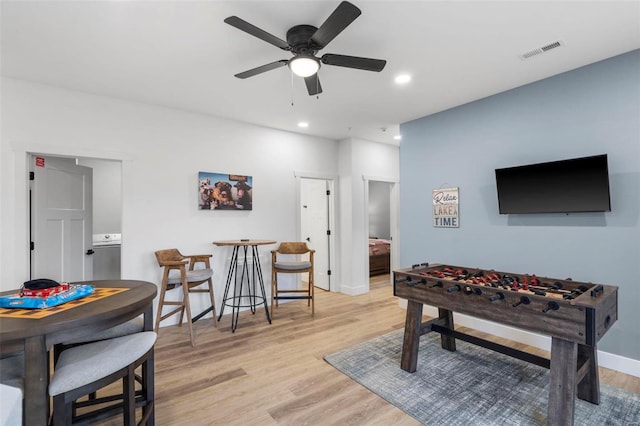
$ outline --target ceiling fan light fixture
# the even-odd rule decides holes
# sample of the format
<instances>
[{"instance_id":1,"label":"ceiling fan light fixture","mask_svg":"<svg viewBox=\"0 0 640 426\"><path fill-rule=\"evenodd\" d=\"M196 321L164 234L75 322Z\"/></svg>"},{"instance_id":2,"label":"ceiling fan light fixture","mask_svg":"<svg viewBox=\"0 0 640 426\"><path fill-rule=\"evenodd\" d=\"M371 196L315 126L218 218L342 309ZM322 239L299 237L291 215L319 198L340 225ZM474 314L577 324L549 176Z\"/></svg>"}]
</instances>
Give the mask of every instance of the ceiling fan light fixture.
<instances>
[{"instance_id":1,"label":"ceiling fan light fixture","mask_svg":"<svg viewBox=\"0 0 640 426\"><path fill-rule=\"evenodd\" d=\"M305 78L314 75L318 71L320 67L320 63L315 57L303 55L298 55L290 60L288 65L292 72L298 76Z\"/></svg>"},{"instance_id":2,"label":"ceiling fan light fixture","mask_svg":"<svg viewBox=\"0 0 640 426\"><path fill-rule=\"evenodd\" d=\"M411 80L411 75L407 74L400 74L395 77L395 83L399 85L403 85L409 83Z\"/></svg>"}]
</instances>

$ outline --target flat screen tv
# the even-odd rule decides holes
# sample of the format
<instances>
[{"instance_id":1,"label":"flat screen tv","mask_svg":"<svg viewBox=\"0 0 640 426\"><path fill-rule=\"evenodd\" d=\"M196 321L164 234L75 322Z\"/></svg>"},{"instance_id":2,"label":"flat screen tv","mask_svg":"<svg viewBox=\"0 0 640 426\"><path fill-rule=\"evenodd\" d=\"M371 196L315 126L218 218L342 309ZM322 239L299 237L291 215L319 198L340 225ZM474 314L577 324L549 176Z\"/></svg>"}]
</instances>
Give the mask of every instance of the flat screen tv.
<instances>
[{"instance_id":1,"label":"flat screen tv","mask_svg":"<svg viewBox=\"0 0 640 426\"><path fill-rule=\"evenodd\" d=\"M558 213L581 212L602 212L611 210L610 199L607 154L594 156L512 167L496 169L495 173L500 214Z\"/></svg>"}]
</instances>

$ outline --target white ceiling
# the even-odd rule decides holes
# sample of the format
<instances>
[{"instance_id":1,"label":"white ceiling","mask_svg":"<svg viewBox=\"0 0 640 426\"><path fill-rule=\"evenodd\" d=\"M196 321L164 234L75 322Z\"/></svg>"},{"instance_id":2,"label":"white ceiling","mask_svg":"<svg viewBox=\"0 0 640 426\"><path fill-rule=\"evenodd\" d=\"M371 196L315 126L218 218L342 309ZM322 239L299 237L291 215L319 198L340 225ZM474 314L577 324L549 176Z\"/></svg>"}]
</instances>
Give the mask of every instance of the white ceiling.
<instances>
[{"instance_id":1,"label":"white ceiling","mask_svg":"<svg viewBox=\"0 0 640 426\"><path fill-rule=\"evenodd\" d=\"M338 5L338 0L326 1L5 1L1 2L1 75L85 92L121 98L233 119L279 129L337 139L354 137L392 144L399 124L639 48L640 44L640 1L498 1L387 1L353 0L363 13L321 52L387 59L386 69L377 73L324 65L319 73L324 93L318 98L308 96L302 78L292 78L286 66L242 81L233 74L281 59L288 59L290 54L224 23L223 19L233 14L285 40L288 28L300 24L320 25ZM563 46L523 61L521 54L560 39ZM412 81L402 88L393 82L398 73L411 73ZM296 127L299 120L309 121L310 127L303 130Z\"/></svg>"}]
</instances>

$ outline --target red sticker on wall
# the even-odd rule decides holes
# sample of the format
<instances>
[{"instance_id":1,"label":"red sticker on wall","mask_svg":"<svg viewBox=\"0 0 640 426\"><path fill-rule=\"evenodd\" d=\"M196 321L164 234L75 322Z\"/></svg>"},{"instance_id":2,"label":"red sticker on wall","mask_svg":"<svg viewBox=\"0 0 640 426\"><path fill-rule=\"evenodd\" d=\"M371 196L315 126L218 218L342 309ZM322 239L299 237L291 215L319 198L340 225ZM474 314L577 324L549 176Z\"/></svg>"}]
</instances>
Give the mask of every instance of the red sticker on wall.
<instances>
[{"instance_id":1,"label":"red sticker on wall","mask_svg":"<svg viewBox=\"0 0 640 426\"><path fill-rule=\"evenodd\" d=\"M45 167L45 158L41 157L36 157L35 160L35 165L38 167Z\"/></svg>"}]
</instances>

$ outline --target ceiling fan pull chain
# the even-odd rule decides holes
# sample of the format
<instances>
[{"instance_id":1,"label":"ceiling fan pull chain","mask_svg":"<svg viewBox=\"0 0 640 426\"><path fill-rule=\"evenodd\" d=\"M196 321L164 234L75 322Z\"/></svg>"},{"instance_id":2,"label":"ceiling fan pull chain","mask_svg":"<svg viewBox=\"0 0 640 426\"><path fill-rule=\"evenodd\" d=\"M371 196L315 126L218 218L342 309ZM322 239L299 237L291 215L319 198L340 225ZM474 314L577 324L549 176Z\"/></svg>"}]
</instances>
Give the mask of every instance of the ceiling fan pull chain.
<instances>
[{"instance_id":1,"label":"ceiling fan pull chain","mask_svg":"<svg viewBox=\"0 0 640 426\"><path fill-rule=\"evenodd\" d=\"M291 81L291 92L290 90L291 96L291 105L293 108L294 104L294 95L293 91L294 81L293 73L291 72L290 71Z\"/></svg>"}]
</instances>

